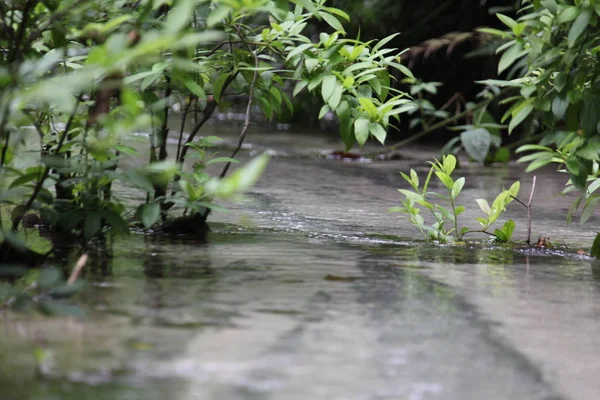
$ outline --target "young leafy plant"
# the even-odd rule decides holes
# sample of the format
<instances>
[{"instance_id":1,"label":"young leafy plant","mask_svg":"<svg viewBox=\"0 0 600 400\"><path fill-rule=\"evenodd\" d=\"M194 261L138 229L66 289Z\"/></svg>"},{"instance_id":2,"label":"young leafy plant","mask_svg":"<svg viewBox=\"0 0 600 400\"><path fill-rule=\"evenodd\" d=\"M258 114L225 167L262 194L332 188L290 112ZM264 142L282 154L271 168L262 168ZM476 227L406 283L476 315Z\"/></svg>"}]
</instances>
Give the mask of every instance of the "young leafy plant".
<instances>
[{"instance_id":1,"label":"young leafy plant","mask_svg":"<svg viewBox=\"0 0 600 400\"><path fill-rule=\"evenodd\" d=\"M496 197L491 206L485 199L477 199L478 204L485 216L477 219L482 228L478 229L471 229L467 227L459 227L458 217L466 210L464 206L458 204L457 200L465 184L465 178L461 177L455 180L451 177L456 167L456 157L452 155L445 155L441 162L437 160L431 163L431 167L422 187L417 173L412 168L409 175L399 172L402 176L411 186L413 190L403 189L398 189L405 197L401 207L390 208L389 212L400 212L406 214L410 222L420 230L426 240L435 240L445 243L463 239L466 234L473 233L482 233L492 236L498 241L507 242L511 240L515 225L513 220L507 221L502 227L492 232L488 231L506 209L507 205L517 197L520 186L520 182L515 182L508 190L504 190ZM428 191L431 179L433 174L447 191L447 195ZM430 212L434 220L431 224L427 224L421 211ZM436 198L445 202L445 206L429 199Z\"/></svg>"}]
</instances>

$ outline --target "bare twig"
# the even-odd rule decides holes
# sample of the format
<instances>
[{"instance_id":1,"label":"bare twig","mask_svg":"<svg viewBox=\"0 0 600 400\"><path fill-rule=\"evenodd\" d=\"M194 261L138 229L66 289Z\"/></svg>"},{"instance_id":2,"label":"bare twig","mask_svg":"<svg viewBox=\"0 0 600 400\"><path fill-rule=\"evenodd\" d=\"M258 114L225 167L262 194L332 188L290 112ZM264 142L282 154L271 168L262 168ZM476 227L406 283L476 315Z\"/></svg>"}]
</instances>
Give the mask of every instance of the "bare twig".
<instances>
[{"instance_id":1,"label":"bare twig","mask_svg":"<svg viewBox=\"0 0 600 400\"><path fill-rule=\"evenodd\" d=\"M67 285L73 285L77 280L87 262L88 258L88 254L83 254L78 260L67 281Z\"/></svg>"}]
</instances>

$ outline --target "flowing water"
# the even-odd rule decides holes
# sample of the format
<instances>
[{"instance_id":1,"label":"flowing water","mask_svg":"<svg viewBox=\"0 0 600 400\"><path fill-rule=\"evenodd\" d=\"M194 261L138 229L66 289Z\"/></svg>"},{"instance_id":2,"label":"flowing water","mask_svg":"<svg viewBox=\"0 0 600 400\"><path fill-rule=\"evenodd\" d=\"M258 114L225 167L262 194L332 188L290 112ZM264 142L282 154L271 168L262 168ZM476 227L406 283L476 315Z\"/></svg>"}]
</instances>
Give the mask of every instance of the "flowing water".
<instances>
[{"instance_id":1,"label":"flowing water","mask_svg":"<svg viewBox=\"0 0 600 400\"><path fill-rule=\"evenodd\" d=\"M495 245L483 240L464 246L423 243L415 229L387 209L400 203L398 188L406 187L397 171L415 168L423 177L433 153L417 148L404 151L405 160L385 162L344 162L320 157L322 153L340 146L326 137L255 129L241 158L267 151L274 156L262 180L242 202L229 204L230 213L214 213L207 241L138 235L115 239L112 262L99 267L79 301L91 317L85 322L10 314L0 321L0 396L1 400L40 399L449 399L600 399L600 328L600 277L588 258L576 254L577 249L589 247L599 220L594 217L587 226L566 225L563 218L571 199L553 196L562 188L564 177L548 171L539 172L533 211L534 240L540 233L559 245L554 251ZM493 199L495 192L521 178L523 199L528 197L531 178L517 165L483 167L467 164L457 172L467 177L462 201L471 210L462 217L465 222L478 216L475 198ZM526 211L513 202L507 215L517 221L516 240L526 239ZM140 194L127 188L118 189L123 201L138 199ZM235 135L223 128L218 133L233 147ZM44 355L37 369L32 344Z\"/></svg>"}]
</instances>

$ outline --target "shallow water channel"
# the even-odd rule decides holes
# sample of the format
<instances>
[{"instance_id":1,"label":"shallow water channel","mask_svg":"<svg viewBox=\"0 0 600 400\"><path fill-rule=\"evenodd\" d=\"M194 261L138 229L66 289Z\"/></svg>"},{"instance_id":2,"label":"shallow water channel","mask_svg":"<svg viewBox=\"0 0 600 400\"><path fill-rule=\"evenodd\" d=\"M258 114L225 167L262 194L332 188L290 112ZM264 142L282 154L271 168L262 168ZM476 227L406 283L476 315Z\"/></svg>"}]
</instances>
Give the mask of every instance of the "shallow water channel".
<instances>
[{"instance_id":1,"label":"shallow water channel","mask_svg":"<svg viewBox=\"0 0 600 400\"><path fill-rule=\"evenodd\" d=\"M596 216L584 227L564 224L564 212L571 200L552 196L561 190L565 177L549 171L539 172L533 212L533 231L560 245L554 251L493 245L483 239L469 246L436 245L424 243L407 221L385 211L401 201L396 188L407 187L397 172L414 168L423 176L433 152L416 148L404 151L404 160L365 163L330 160L319 155L340 148L331 138L255 128L250 134L242 159L268 150L274 156L262 180L242 202L227 205L231 212L212 214L212 231L206 243L191 239L133 235L115 240L112 261L90 280L91 285L79 299L91 318L84 322L16 315L0 318L0 396L1 400L42 399L436 399L600 399L600 279L588 258L575 254L579 248L588 248L599 224ZM467 164L457 172L467 177L462 202L469 207L464 222L478 216L475 198L492 199L501 188L521 178L524 198L528 196L531 176L523 174L521 165L483 167ZM525 240L526 212L513 202L507 215L517 221L516 240ZM31 344L43 349L44 359L37 374ZM234 146L236 130L213 130ZM126 187L118 192L125 202L140 196Z\"/></svg>"}]
</instances>

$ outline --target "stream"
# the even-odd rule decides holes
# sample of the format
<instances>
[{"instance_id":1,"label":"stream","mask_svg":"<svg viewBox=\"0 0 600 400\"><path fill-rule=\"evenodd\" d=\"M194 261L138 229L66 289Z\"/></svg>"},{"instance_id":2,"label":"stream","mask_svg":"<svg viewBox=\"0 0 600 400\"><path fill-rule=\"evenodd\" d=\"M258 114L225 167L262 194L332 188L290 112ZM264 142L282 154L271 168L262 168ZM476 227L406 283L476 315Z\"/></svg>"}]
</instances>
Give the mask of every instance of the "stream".
<instances>
[{"instance_id":1,"label":"stream","mask_svg":"<svg viewBox=\"0 0 600 400\"><path fill-rule=\"evenodd\" d=\"M556 244L553 250L495 244L480 236L468 245L438 245L425 242L408 221L386 211L403 199L396 189L408 187L398 172L414 168L423 179L436 152L426 147L402 148L400 161L347 162L322 156L341 147L331 136L252 127L240 159L267 152L273 156L263 177L242 201L225 204L230 212L213 212L210 221L212 231L205 243L191 238L135 234L116 238L112 244L112 262L99 266L79 300L89 317L85 322L11 313L0 318L0 400L139 399L401 399L412 400L445 399L477 400L600 399L600 273L587 256L576 254L579 249L589 250L599 219L595 216L584 226L565 223L564 216L573 198L555 196L563 187L566 177L550 170L538 171L532 213L534 242L540 234ZM454 174L467 177L460 201L468 208L460 220L472 227L480 212L474 199L485 198L490 202L501 189L521 179L521 198L528 198L532 179L518 163L488 167L466 163ZM505 216L516 221L515 241L525 241L528 217L524 208L513 202ZM224 156L236 145L238 126L211 125L208 133L225 137ZM125 202L139 201L141 193L121 186L115 194ZM42 350L44 359L38 371L32 345ZM126 160L124 167L136 166L140 157Z\"/></svg>"}]
</instances>

